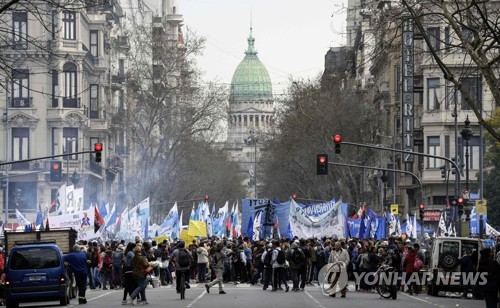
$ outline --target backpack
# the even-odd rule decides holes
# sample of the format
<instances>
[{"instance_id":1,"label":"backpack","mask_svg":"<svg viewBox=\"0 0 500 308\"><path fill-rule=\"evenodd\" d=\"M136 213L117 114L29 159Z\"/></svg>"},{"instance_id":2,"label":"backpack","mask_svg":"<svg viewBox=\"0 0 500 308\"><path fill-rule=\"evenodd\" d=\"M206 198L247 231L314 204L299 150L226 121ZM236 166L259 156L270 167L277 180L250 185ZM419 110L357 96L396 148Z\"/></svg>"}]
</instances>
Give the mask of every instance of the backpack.
<instances>
[{"instance_id":1,"label":"backpack","mask_svg":"<svg viewBox=\"0 0 500 308\"><path fill-rule=\"evenodd\" d=\"M273 265L271 264L272 262L272 250L268 250L264 259L264 265L269 267L269 266Z\"/></svg>"},{"instance_id":2,"label":"backpack","mask_svg":"<svg viewBox=\"0 0 500 308\"><path fill-rule=\"evenodd\" d=\"M177 261L179 266L182 267L189 267L191 262L191 257L188 251L185 250L187 249L180 249L177 257Z\"/></svg>"},{"instance_id":3,"label":"backpack","mask_svg":"<svg viewBox=\"0 0 500 308\"><path fill-rule=\"evenodd\" d=\"M302 264L305 260L305 256L302 250L298 248L297 249L293 249L292 257L292 261L296 264Z\"/></svg>"},{"instance_id":4,"label":"backpack","mask_svg":"<svg viewBox=\"0 0 500 308\"><path fill-rule=\"evenodd\" d=\"M415 271L419 271L423 267L423 263L421 259L419 257L415 257L414 265L414 269Z\"/></svg>"},{"instance_id":5,"label":"backpack","mask_svg":"<svg viewBox=\"0 0 500 308\"><path fill-rule=\"evenodd\" d=\"M285 264L286 260L286 256L285 254L282 250L278 250L278 252L276 260L279 265L281 265Z\"/></svg>"}]
</instances>

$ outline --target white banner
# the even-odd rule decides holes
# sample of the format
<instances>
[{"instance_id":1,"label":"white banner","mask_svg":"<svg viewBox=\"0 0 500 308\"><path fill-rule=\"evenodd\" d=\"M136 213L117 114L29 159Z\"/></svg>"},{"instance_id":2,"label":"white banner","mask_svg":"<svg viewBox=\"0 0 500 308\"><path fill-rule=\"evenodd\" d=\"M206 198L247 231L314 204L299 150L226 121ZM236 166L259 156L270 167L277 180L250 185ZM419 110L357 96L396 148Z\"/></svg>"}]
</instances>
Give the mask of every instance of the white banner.
<instances>
[{"instance_id":1,"label":"white banner","mask_svg":"<svg viewBox=\"0 0 500 308\"><path fill-rule=\"evenodd\" d=\"M74 199L74 193L73 195L74 189L74 185L69 185L71 186L66 186L65 191L65 207L63 212L62 210L62 214L64 214L73 213L75 209L75 205L76 203Z\"/></svg>"},{"instance_id":2,"label":"white banner","mask_svg":"<svg viewBox=\"0 0 500 308\"><path fill-rule=\"evenodd\" d=\"M73 213L83 211L83 188L74 189L70 189L74 186L69 186L67 190L67 209L66 207L67 213Z\"/></svg>"},{"instance_id":3,"label":"white banner","mask_svg":"<svg viewBox=\"0 0 500 308\"><path fill-rule=\"evenodd\" d=\"M61 215L57 216L51 216L49 219L49 223L50 229L67 228L71 228L75 229L78 233L78 240L90 240L95 238L96 236L94 232L94 221L95 215L94 208L92 207L87 211L82 211L70 214Z\"/></svg>"},{"instance_id":4,"label":"white banner","mask_svg":"<svg viewBox=\"0 0 500 308\"><path fill-rule=\"evenodd\" d=\"M342 211L341 200L338 201L330 210L319 216L309 216L293 199L290 204L290 214L289 218L291 230L294 236L298 236L300 238L319 238L325 236L331 236L344 237L344 231L345 219Z\"/></svg>"}]
</instances>

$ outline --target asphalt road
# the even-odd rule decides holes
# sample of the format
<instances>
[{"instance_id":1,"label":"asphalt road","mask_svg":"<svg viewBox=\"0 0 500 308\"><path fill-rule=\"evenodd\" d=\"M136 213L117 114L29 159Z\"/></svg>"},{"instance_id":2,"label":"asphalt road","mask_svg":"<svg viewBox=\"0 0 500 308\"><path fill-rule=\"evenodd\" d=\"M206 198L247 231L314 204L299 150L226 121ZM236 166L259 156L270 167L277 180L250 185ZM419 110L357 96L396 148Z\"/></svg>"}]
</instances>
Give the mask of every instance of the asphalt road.
<instances>
[{"instance_id":1,"label":"asphalt road","mask_svg":"<svg viewBox=\"0 0 500 308\"><path fill-rule=\"evenodd\" d=\"M324 295L319 287L308 286L305 291L286 293L282 291L275 292L263 291L261 287L256 286L227 284L225 287L226 295L218 295L218 287L213 287L208 295L203 285L192 284L192 288L186 291L186 300L181 300L173 287L147 288L146 295L149 303L148 307L191 308L232 308L236 307L251 308L267 308L312 307L317 308L342 307L351 308L384 307L412 308L437 307L441 308L448 307L485 307L485 300L474 300L446 297L431 297L423 294L418 296L411 296L400 292L396 300L380 298L377 293L370 293L348 292L347 298L332 298ZM75 298L68 307L78 306L87 308L118 307L127 307L121 305L123 290L89 290L87 294L88 304L80 306ZM46 302L42 303L21 304L20 307L58 307L58 302Z\"/></svg>"}]
</instances>

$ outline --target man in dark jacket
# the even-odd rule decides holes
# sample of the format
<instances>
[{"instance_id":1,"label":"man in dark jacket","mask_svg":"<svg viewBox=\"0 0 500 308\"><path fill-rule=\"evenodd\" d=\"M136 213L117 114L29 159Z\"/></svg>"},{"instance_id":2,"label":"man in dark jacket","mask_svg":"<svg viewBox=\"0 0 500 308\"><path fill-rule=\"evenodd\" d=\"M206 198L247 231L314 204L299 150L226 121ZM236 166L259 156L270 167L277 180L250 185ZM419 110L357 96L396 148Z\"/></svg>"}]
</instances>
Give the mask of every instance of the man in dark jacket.
<instances>
[{"instance_id":1,"label":"man in dark jacket","mask_svg":"<svg viewBox=\"0 0 500 308\"><path fill-rule=\"evenodd\" d=\"M216 245L215 252L212 252L211 257L211 266L215 272L216 278L211 283L205 284L206 289L207 293L210 293L210 288L218 283L219 287L219 294L227 294L223 289L223 272L225 260L227 257L223 250L224 246L223 242Z\"/></svg>"},{"instance_id":2,"label":"man in dark jacket","mask_svg":"<svg viewBox=\"0 0 500 308\"><path fill-rule=\"evenodd\" d=\"M68 263L75 277L75 280L78 288L79 304L86 304L87 302L85 295L87 284L87 257L85 253L81 251L79 245L73 245L73 252L67 255L64 255L64 262Z\"/></svg>"},{"instance_id":3,"label":"man in dark jacket","mask_svg":"<svg viewBox=\"0 0 500 308\"><path fill-rule=\"evenodd\" d=\"M291 246L286 255L286 258L289 262L289 267L292 280L293 284L292 291L299 291L299 273L301 269L306 263L306 259L303 250L299 247L298 243L294 242Z\"/></svg>"}]
</instances>

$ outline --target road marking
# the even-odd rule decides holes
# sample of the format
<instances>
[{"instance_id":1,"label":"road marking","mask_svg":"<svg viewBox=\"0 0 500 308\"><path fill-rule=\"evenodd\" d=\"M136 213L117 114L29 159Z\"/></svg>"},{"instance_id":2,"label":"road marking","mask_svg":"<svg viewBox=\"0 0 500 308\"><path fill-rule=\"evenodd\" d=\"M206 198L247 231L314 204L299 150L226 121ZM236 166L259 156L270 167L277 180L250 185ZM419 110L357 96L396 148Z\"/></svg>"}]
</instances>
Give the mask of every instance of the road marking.
<instances>
[{"instance_id":1,"label":"road marking","mask_svg":"<svg viewBox=\"0 0 500 308\"><path fill-rule=\"evenodd\" d=\"M305 294L310 298L319 306L316 307L321 308L327 308L324 306L309 293L308 291L304 291Z\"/></svg>"},{"instance_id":2,"label":"road marking","mask_svg":"<svg viewBox=\"0 0 500 308\"><path fill-rule=\"evenodd\" d=\"M86 300L88 301L92 301L99 298L106 296L112 293L117 293L115 292L112 291L105 293L96 297L89 299Z\"/></svg>"},{"instance_id":3,"label":"road marking","mask_svg":"<svg viewBox=\"0 0 500 308\"><path fill-rule=\"evenodd\" d=\"M194 304L198 301L207 293L206 290L202 292L199 296L186 306L188 308L192 307L193 303Z\"/></svg>"},{"instance_id":4,"label":"road marking","mask_svg":"<svg viewBox=\"0 0 500 308\"><path fill-rule=\"evenodd\" d=\"M411 296L411 295L400 292L399 293L401 294L416 300L429 304L435 306L439 305L438 304L418 298L414 296ZM441 306L439 307L443 307L445 306Z\"/></svg>"}]
</instances>

